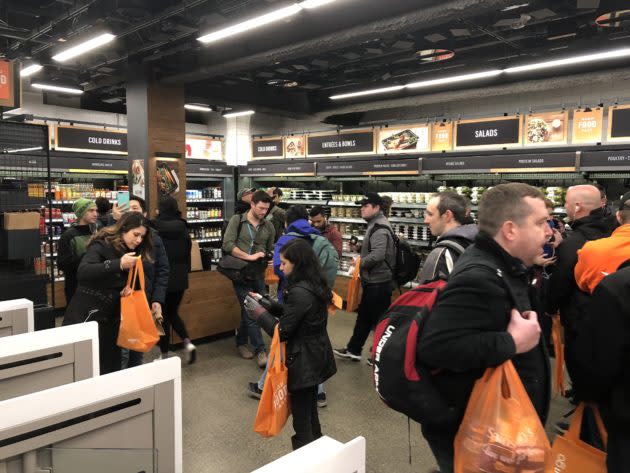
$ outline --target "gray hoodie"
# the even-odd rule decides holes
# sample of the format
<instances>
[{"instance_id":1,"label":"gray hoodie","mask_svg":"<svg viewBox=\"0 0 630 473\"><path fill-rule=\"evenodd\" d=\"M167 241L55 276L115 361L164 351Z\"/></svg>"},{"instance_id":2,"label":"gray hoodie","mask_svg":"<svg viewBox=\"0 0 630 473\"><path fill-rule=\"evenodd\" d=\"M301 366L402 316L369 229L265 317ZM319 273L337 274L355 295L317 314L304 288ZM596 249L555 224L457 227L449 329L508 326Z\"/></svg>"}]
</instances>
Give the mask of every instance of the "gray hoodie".
<instances>
[{"instance_id":1,"label":"gray hoodie","mask_svg":"<svg viewBox=\"0 0 630 473\"><path fill-rule=\"evenodd\" d=\"M386 226L391 229L391 225L385 216L380 211L374 218L370 220L366 231L366 235L361 248L361 256L360 275L362 284L369 284L389 282L393 281L392 269L395 265L395 249L392 234L385 228L378 228L373 231L375 224Z\"/></svg>"}]
</instances>

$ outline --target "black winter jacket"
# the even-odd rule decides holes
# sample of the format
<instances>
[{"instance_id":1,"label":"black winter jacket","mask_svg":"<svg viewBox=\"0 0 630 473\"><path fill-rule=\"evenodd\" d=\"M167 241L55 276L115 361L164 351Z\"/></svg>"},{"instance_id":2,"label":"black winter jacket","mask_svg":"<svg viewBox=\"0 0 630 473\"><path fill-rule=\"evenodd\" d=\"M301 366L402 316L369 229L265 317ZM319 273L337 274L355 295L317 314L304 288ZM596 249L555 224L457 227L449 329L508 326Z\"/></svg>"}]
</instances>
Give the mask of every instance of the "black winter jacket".
<instances>
[{"instance_id":1,"label":"black winter jacket","mask_svg":"<svg viewBox=\"0 0 630 473\"><path fill-rule=\"evenodd\" d=\"M92 320L96 320L100 323L106 321L118 321L120 317L120 292L126 285L129 272L120 270L120 259L126 251L119 252L111 245L100 238L92 243L80 263L77 276L78 286L76 294L67 308L65 314L63 324L66 325L85 322L88 317Z\"/></svg>"},{"instance_id":2,"label":"black winter jacket","mask_svg":"<svg viewBox=\"0 0 630 473\"><path fill-rule=\"evenodd\" d=\"M77 272L82 258L86 252L86 247L89 240L95 232L96 228L89 225L82 225L74 224L63 232L58 243L58 252L57 263L59 267L64 273L64 290L67 304L70 302L77 288Z\"/></svg>"},{"instance_id":3,"label":"black winter jacket","mask_svg":"<svg viewBox=\"0 0 630 473\"><path fill-rule=\"evenodd\" d=\"M553 268L549 282L546 297L547 313L554 314L559 310L563 326L569 333L574 333L576 321L580 318L579 308L588 302L589 296L579 290L575 281L574 270L578 260L577 251L583 247L586 242L610 236L614 228L614 222L606 216L602 209L596 209L588 216L572 222L572 231L556 250L557 261Z\"/></svg>"},{"instance_id":4,"label":"black winter jacket","mask_svg":"<svg viewBox=\"0 0 630 473\"><path fill-rule=\"evenodd\" d=\"M153 221L153 225L162 239L167 256L170 269L170 273L168 279L168 292L180 292L188 289L188 276L191 266L191 241L188 233L186 221L180 218L160 215Z\"/></svg>"},{"instance_id":5,"label":"black winter jacket","mask_svg":"<svg viewBox=\"0 0 630 473\"><path fill-rule=\"evenodd\" d=\"M170 271L169 262L163 241L155 230L151 230L153 245L153 260L149 261L143 260L143 267L145 275L145 292L149 303L158 302L164 306L167 289L169 282L169 273Z\"/></svg>"},{"instance_id":6,"label":"black winter jacket","mask_svg":"<svg viewBox=\"0 0 630 473\"><path fill-rule=\"evenodd\" d=\"M511 359L543 423L547 418L550 396L550 370L545 346L542 337L537 347L526 353L517 355L513 337L506 331L511 317L511 309L516 306L519 311L538 310L534 292L529 281L528 271L521 261L511 256L490 236L480 233L474 242L459 259L424 328L418 347L418 359L430 367L445 369L433 378L438 390L455 410L460 424L475 381L482 375L486 368L497 366Z\"/></svg>"},{"instance_id":7,"label":"black winter jacket","mask_svg":"<svg viewBox=\"0 0 630 473\"><path fill-rule=\"evenodd\" d=\"M280 340L287 342L286 355L286 365L288 369L288 388L290 392L321 384L336 373L336 366L331 344L327 332L328 304L324 301L319 299L310 284L306 282L300 282L288 287L285 293L283 305L277 304L277 314L280 318L278 322L268 311L259 319L259 323L269 335L273 335L275 324L279 323Z\"/></svg>"},{"instance_id":8,"label":"black winter jacket","mask_svg":"<svg viewBox=\"0 0 630 473\"><path fill-rule=\"evenodd\" d=\"M596 288L584 312L584 317L579 326L576 345L578 374L586 378L577 380L585 389L583 398L600 402L607 425L608 431L613 429L627 432L630 426L630 266L627 261L619 270L603 279Z\"/></svg>"}]
</instances>

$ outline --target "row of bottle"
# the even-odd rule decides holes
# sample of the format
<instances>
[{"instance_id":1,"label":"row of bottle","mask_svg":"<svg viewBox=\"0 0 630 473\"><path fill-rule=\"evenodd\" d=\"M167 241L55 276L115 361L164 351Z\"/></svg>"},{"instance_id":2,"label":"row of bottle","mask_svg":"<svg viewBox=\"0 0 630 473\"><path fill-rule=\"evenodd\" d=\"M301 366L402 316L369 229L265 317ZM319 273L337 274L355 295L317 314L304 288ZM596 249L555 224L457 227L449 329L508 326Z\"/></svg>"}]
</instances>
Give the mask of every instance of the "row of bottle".
<instances>
[{"instance_id":1,"label":"row of bottle","mask_svg":"<svg viewBox=\"0 0 630 473\"><path fill-rule=\"evenodd\" d=\"M189 234L191 239L200 239L217 238L221 238L221 228L201 227L199 228L189 229Z\"/></svg>"},{"instance_id":2,"label":"row of bottle","mask_svg":"<svg viewBox=\"0 0 630 473\"><path fill-rule=\"evenodd\" d=\"M186 200L201 199L209 199L211 198L218 199L222 198L222 189L219 187L208 187L201 189L186 189Z\"/></svg>"},{"instance_id":3,"label":"row of bottle","mask_svg":"<svg viewBox=\"0 0 630 473\"><path fill-rule=\"evenodd\" d=\"M223 209L219 208L201 209L194 207L187 207L186 217L188 220L211 219L218 218L222 218L223 214Z\"/></svg>"},{"instance_id":4,"label":"row of bottle","mask_svg":"<svg viewBox=\"0 0 630 473\"><path fill-rule=\"evenodd\" d=\"M28 183L27 189L28 197L39 198L43 199L46 195L47 187L47 183Z\"/></svg>"},{"instance_id":5,"label":"row of bottle","mask_svg":"<svg viewBox=\"0 0 630 473\"><path fill-rule=\"evenodd\" d=\"M36 275L50 275L50 259L44 256L35 258L33 263L34 267L34 271ZM54 279L56 279L64 277L64 273L58 267L55 260L54 262L53 260L52 271Z\"/></svg>"},{"instance_id":6,"label":"row of bottle","mask_svg":"<svg viewBox=\"0 0 630 473\"><path fill-rule=\"evenodd\" d=\"M51 186L54 193L54 200L75 200L79 198L84 198L95 199L99 197L103 197L112 200L117 200L118 196L118 191L123 190L128 190L128 186L120 186L118 190L104 189L95 189L93 183L78 183L66 184L52 183Z\"/></svg>"}]
</instances>

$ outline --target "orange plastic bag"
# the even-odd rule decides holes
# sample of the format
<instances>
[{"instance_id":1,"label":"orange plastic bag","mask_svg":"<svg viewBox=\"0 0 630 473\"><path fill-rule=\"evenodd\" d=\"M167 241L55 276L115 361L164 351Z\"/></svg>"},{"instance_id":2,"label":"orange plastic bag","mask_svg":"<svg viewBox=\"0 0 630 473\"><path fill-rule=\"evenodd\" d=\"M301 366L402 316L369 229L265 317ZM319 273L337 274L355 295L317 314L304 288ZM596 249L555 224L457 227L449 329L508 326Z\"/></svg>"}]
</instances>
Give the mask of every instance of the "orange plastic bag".
<instances>
[{"instance_id":1,"label":"orange plastic bag","mask_svg":"<svg viewBox=\"0 0 630 473\"><path fill-rule=\"evenodd\" d=\"M559 315L552 316L552 341L554 346L555 358L555 370L554 391L555 393L563 396L565 393L564 360L564 346L562 332L562 327Z\"/></svg>"},{"instance_id":2,"label":"orange plastic bag","mask_svg":"<svg viewBox=\"0 0 630 473\"><path fill-rule=\"evenodd\" d=\"M159 335L152 316L146 296L145 289L145 283L143 265L139 257L135 266L129 272L127 287L132 289L131 295L127 296L121 297L121 319L118 336L117 343L119 347L128 349L139 352L147 352L151 350L159 340ZM138 281L140 290L134 290Z\"/></svg>"},{"instance_id":3,"label":"orange plastic bag","mask_svg":"<svg viewBox=\"0 0 630 473\"><path fill-rule=\"evenodd\" d=\"M606 453L580 440L580 434L585 405L582 402L577 408L575 412L574 417L569 428L564 436L558 435L554 441L551 454L548 460L545 472L550 473L554 473L561 471L568 473L604 473L607 471L606 462ZM607 433L597 407L591 406L594 412L597 425L604 445L607 445Z\"/></svg>"},{"instance_id":4,"label":"orange plastic bag","mask_svg":"<svg viewBox=\"0 0 630 473\"><path fill-rule=\"evenodd\" d=\"M346 303L346 310L349 312L354 312L358 309L358 305L360 300L360 291L361 287L360 278L360 267L361 259L359 256L356 261L354 269L353 274L348 284Z\"/></svg>"},{"instance_id":5,"label":"orange plastic bag","mask_svg":"<svg viewBox=\"0 0 630 473\"><path fill-rule=\"evenodd\" d=\"M284 363L286 352L286 343L280 341L278 325L276 325L269 353L268 370L259 403L253 430L264 437L271 437L276 435L281 431L287 420L290 414L290 406L288 388L288 370Z\"/></svg>"},{"instance_id":6,"label":"orange plastic bag","mask_svg":"<svg viewBox=\"0 0 630 473\"><path fill-rule=\"evenodd\" d=\"M265 285L270 286L274 285L279 283L279 277L275 274L274 269L272 265L268 265L265 272Z\"/></svg>"},{"instance_id":7,"label":"orange plastic bag","mask_svg":"<svg viewBox=\"0 0 630 473\"><path fill-rule=\"evenodd\" d=\"M332 300L328 307L328 313L329 315L333 315L336 313L337 309L342 309L343 305L343 301L341 297L336 293L332 290Z\"/></svg>"},{"instance_id":8,"label":"orange plastic bag","mask_svg":"<svg viewBox=\"0 0 630 473\"><path fill-rule=\"evenodd\" d=\"M550 446L543 427L526 391L511 361L507 362L496 368L491 368L476 382L454 443L454 473L501 473L512 472L543 473L546 461L550 453Z\"/></svg>"}]
</instances>

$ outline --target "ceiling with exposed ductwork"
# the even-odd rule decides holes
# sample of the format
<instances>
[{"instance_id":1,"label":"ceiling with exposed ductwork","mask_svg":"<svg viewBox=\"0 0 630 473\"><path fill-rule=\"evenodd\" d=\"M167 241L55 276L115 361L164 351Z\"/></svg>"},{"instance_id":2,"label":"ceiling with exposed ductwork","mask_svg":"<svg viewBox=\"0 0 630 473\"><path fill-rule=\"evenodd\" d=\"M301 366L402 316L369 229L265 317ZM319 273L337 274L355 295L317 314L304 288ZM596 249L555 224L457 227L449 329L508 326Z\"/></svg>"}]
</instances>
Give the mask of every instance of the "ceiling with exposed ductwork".
<instances>
[{"instance_id":1,"label":"ceiling with exposed ductwork","mask_svg":"<svg viewBox=\"0 0 630 473\"><path fill-rule=\"evenodd\" d=\"M501 69L531 62L630 46L630 14L618 13L609 18L601 15L630 8L627 1L595 0L481 0L338 0L253 30L206 45L197 40L199 36L292 4L284 0L3 0L0 5L0 56L25 61L36 61L45 66L36 79L83 87L82 107L95 110L125 112L125 87L130 64L141 65L159 81L185 85L187 101L227 108L250 105L258 110L298 117L329 111L332 116L336 107L390 97L395 98L427 93L424 89L399 91L374 97L359 97L340 102L329 99L335 95L491 69ZM116 41L62 64L51 59L61 49L104 30L116 34ZM585 65L565 70L536 71L534 78L592 69L599 66ZM605 66L618 67L626 64L622 58ZM490 83L500 83L519 78L493 78ZM467 84L449 85L448 90Z\"/></svg>"}]
</instances>

